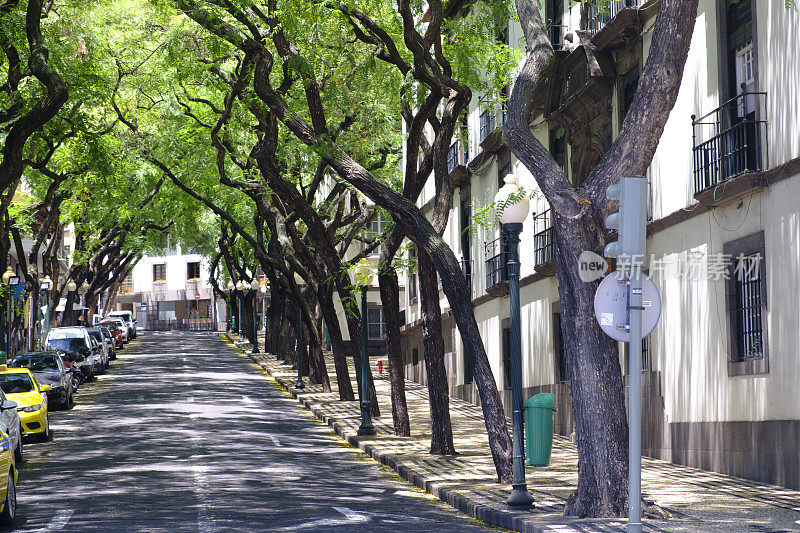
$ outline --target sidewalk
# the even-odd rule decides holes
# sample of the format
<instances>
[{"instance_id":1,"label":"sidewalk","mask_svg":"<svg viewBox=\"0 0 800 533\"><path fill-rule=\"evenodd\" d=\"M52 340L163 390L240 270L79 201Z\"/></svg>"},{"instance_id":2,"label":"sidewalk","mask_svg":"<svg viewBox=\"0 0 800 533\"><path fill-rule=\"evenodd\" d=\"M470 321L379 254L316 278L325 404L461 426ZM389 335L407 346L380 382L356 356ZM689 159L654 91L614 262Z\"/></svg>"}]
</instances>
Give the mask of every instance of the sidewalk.
<instances>
[{"instance_id":1,"label":"sidewalk","mask_svg":"<svg viewBox=\"0 0 800 533\"><path fill-rule=\"evenodd\" d=\"M359 403L338 401L338 392L323 393L320 386L308 386L301 390L295 389L296 371L267 354L250 354L250 344L240 344L241 349L318 418L331 426L338 435L376 460L394 469L405 479L463 512L488 524L522 532L594 532L625 531L626 519L570 519L562 516L566 499L577 484L577 452L575 444L557 435L554 440L551 464L544 468L527 467L528 488L535 499L535 508L525 510L513 509L504 504L511 487L497 484L480 407L452 398L450 404L456 456L433 456L428 453L430 442L427 389L415 382L405 381L412 437L396 437L393 432L388 374L378 375L376 367L372 368L382 416L372 419L378 434L373 437L356 437L360 416ZM643 497L655 502L674 516L669 520L644 520L644 532L773 532L800 531L800 491L759 483L644 457L642 468ZM336 387L332 358L327 360L333 391ZM355 376L350 360L350 376Z\"/></svg>"}]
</instances>

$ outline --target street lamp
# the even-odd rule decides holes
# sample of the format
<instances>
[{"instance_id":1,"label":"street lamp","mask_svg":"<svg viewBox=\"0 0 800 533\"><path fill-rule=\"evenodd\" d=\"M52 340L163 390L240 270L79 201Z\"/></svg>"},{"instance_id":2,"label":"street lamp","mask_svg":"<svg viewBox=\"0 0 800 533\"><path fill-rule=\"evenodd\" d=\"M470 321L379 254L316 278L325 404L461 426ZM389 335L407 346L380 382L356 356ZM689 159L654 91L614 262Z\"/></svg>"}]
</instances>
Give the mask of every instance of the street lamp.
<instances>
[{"instance_id":1,"label":"street lamp","mask_svg":"<svg viewBox=\"0 0 800 533\"><path fill-rule=\"evenodd\" d=\"M505 183L495 196L495 204L501 208L500 219L507 249L507 275L509 283L510 315L510 350L512 393L513 451L513 472L512 491L506 503L511 506L530 506L533 502L533 496L527 491L523 453L523 440L524 422L522 410L521 345L519 282L520 267L518 249L523 223L529 212L529 202L524 189L518 186L516 176L510 175L504 178Z\"/></svg>"},{"instance_id":2,"label":"street lamp","mask_svg":"<svg viewBox=\"0 0 800 533\"><path fill-rule=\"evenodd\" d=\"M253 353L259 353L257 334L257 300L259 285L258 279L254 276L252 281L250 287L253 291L253 324L252 328L253 334Z\"/></svg>"},{"instance_id":3,"label":"street lamp","mask_svg":"<svg viewBox=\"0 0 800 533\"><path fill-rule=\"evenodd\" d=\"M361 368L361 424L356 434L362 436L375 435L376 433L371 420L371 406L369 388L369 365L367 321L367 291L372 282L374 276L374 272L371 266L368 262L360 262L353 271L354 277L354 284L361 287L361 326L362 340L361 353L362 357Z\"/></svg>"},{"instance_id":4,"label":"street lamp","mask_svg":"<svg viewBox=\"0 0 800 533\"><path fill-rule=\"evenodd\" d=\"M49 334L49 304L51 280L48 274L40 285L40 289L41 293L44 293L45 303L45 340ZM39 348L41 351L41 333L38 340L39 342Z\"/></svg>"},{"instance_id":5,"label":"street lamp","mask_svg":"<svg viewBox=\"0 0 800 533\"><path fill-rule=\"evenodd\" d=\"M231 301L231 307L233 302L233 293L235 286L231 279L227 285L228 295ZM235 328L234 322L235 322L234 316L231 312L228 318L228 326L227 330L232 333Z\"/></svg>"},{"instance_id":6,"label":"street lamp","mask_svg":"<svg viewBox=\"0 0 800 533\"><path fill-rule=\"evenodd\" d=\"M298 389L303 389L305 385L304 386L302 371L303 367L302 352L303 334L302 311L301 305L298 298L297 309L297 345L296 349L297 371L297 381L295 387ZM294 279L299 288L303 283L303 279L299 274L295 273L294 275Z\"/></svg>"},{"instance_id":7,"label":"street lamp","mask_svg":"<svg viewBox=\"0 0 800 533\"><path fill-rule=\"evenodd\" d=\"M267 328L266 305L266 295L267 289L265 284L260 287L260 291L262 295L262 311L263 327L265 335L265 353L268 353L267 344Z\"/></svg>"},{"instance_id":8,"label":"street lamp","mask_svg":"<svg viewBox=\"0 0 800 533\"><path fill-rule=\"evenodd\" d=\"M77 284L72 280L70 280L67 285L67 289L68 293L67 298L69 298L69 294L77 292ZM75 314L74 306L74 302L72 307L70 315L68 325L74 325L74 312Z\"/></svg>"},{"instance_id":9,"label":"street lamp","mask_svg":"<svg viewBox=\"0 0 800 533\"><path fill-rule=\"evenodd\" d=\"M242 293L244 285L240 279L236 284L237 295L238 309L238 342L242 344L243 340L241 323L242 311Z\"/></svg>"},{"instance_id":10,"label":"street lamp","mask_svg":"<svg viewBox=\"0 0 800 533\"><path fill-rule=\"evenodd\" d=\"M14 273L10 265L2 276L2 281L5 286L6 284L8 295L8 300L6 304L6 321L5 344L6 358L10 357L11 347L11 329L12 313L13 297L12 295L13 287L18 284L19 278ZM17 281L12 285L11 281L13 277Z\"/></svg>"},{"instance_id":11,"label":"street lamp","mask_svg":"<svg viewBox=\"0 0 800 533\"><path fill-rule=\"evenodd\" d=\"M86 304L86 296L90 288L88 281L84 281L81 286L82 292L82 299L83 303L82 304L84 308L83 310L84 320L84 326L88 325L88 308Z\"/></svg>"}]
</instances>

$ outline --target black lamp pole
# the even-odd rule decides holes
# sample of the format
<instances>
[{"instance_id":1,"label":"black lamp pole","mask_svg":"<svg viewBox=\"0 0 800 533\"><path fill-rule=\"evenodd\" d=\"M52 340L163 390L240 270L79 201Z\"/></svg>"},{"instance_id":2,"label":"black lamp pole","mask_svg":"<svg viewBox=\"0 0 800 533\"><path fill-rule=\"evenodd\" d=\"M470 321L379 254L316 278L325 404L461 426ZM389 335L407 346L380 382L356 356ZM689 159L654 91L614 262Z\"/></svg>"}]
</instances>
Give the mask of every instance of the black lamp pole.
<instances>
[{"instance_id":1,"label":"black lamp pole","mask_svg":"<svg viewBox=\"0 0 800 533\"><path fill-rule=\"evenodd\" d=\"M358 436L367 436L376 434L371 418L371 406L369 390L369 366L367 320L366 321L367 305L367 293L368 285L366 284L362 287L361 302L361 338L362 343L361 350L362 354L361 371L361 424L357 432Z\"/></svg>"},{"instance_id":2,"label":"black lamp pole","mask_svg":"<svg viewBox=\"0 0 800 533\"><path fill-rule=\"evenodd\" d=\"M533 502L533 496L527 491L523 453L523 438L524 424L522 408L521 349L521 331L519 285L520 266L518 253L519 237L523 223L504 223L503 230L508 250L507 270L509 285L510 311L510 357L511 361L513 441L513 472L512 491L506 503L511 506L530 506Z\"/></svg>"},{"instance_id":3,"label":"black lamp pole","mask_svg":"<svg viewBox=\"0 0 800 533\"><path fill-rule=\"evenodd\" d=\"M294 388L301 389L305 387L303 380L302 370L303 368L303 349L302 345L303 341L303 334L302 311L300 303L298 301L297 308L297 342L296 353L297 375L297 381Z\"/></svg>"}]
</instances>

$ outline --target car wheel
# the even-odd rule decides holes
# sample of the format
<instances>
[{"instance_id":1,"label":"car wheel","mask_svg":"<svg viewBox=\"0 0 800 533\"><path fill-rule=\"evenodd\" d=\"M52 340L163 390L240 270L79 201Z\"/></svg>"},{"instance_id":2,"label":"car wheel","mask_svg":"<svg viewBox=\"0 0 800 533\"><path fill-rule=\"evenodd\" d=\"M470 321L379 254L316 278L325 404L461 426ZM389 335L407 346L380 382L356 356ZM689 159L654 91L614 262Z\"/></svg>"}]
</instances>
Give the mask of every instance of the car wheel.
<instances>
[{"instance_id":1,"label":"car wheel","mask_svg":"<svg viewBox=\"0 0 800 533\"><path fill-rule=\"evenodd\" d=\"M18 464L23 461L23 452L22 431L20 427L19 433L20 435L18 444L14 451L15 461Z\"/></svg>"},{"instance_id":2,"label":"car wheel","mask_svg":"<svg viewBox=\"0 0 800 533\"><path fill-rule=\"evenodd\" d=\"M16 514L17 507L16 492L14 481L13 469L10 469L8 476L8 483L5 504L2 514L0 514L0 522L4 525L9 525L13 524Z\"/></svg>"},{"instance_id":3,"label":"car wheel","mask_svg":"<svg viewBox=\"0 0 800 533\"><path fill-rule=\"evenodd\" d=\"M46 417L45 428L44 432L40 435L40 440L43 442L47 442L52 440L52 434L49 423L49 413Z\"/></svg>"}]
</instances>

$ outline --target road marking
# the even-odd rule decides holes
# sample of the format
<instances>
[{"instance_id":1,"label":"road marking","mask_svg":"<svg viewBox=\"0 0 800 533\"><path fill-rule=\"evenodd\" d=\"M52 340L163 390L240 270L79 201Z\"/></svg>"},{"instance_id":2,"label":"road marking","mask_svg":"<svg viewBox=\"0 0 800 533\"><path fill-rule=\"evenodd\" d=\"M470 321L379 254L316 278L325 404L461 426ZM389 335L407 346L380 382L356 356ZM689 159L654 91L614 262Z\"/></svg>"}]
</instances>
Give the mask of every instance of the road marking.
<instances>
[{"instance_id":1,"label":"road marking","mask_svg":"<svg viewBox=\"0 0 800 533\"><path fill-rule=\"evenodd\" d=\"M62 530L68 523L74 512L73 510L60 510L54 517L45 527L34 530L33 531L37 533L46 533L46 532Z\"/></svg>"}]
</instances>

